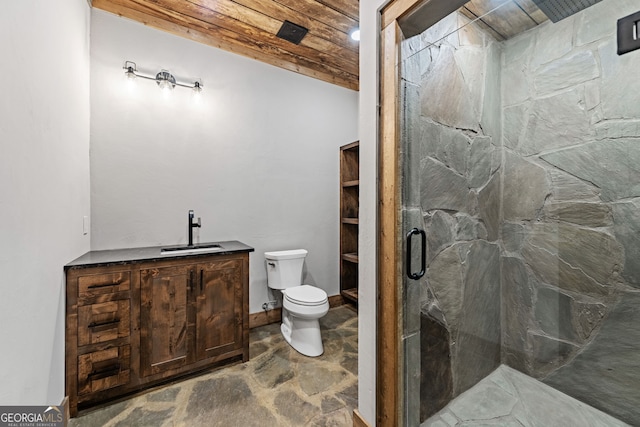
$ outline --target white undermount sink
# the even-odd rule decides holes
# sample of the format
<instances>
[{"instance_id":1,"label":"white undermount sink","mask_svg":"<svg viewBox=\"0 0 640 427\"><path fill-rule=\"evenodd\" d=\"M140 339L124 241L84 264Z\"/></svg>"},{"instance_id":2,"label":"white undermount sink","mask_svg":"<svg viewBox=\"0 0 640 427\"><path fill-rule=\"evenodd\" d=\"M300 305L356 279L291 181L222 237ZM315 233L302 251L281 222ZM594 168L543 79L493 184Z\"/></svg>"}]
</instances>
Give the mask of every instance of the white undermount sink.
<instances>
[{"instance_id":1,"label":"white undermount sink","mask_svg":"<svg viewBox=\"0 0 640 427\"><path fill-rule=\"evenodd\" d=\"M210 244L205 244L185 245L161 248L161 255L170 255L185 254L202 253L222 251L225 249L221 245L212 243Z\"/></svg>"}]
</instances>

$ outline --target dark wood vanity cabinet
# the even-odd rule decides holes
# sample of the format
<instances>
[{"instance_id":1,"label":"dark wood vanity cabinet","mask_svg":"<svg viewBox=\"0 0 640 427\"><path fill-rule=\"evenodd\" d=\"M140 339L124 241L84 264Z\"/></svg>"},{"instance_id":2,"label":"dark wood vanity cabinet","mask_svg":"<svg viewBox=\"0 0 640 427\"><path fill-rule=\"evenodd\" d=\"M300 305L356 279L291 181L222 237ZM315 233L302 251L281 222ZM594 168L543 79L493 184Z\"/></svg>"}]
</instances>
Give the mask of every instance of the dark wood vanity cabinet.
<instances>
[{"instance_id":1,"label":"dark wood vanity cabinet","mask_svg":"<svg viewBox=\"0 0 640 427\"><path fill-rule=\"evenodd\" d=\"M240 259L212 259L205 263L198 264L196 272L199 277L199 287L196 291L195 318L195 335L196 357L197 361L215 359L226 353L241 350L244 342L248 341L248 328L243 328L243 314L249 310L243 310L243 291L242 284L243 266ZM248 359L248 354L244 357Z\"/></svg>"},{"instance_id":2,"label":"dark wood vanity cabinet","mask_svg":"<svg viewBox=\"0 0 640 427\"><path fill-rule=\"evenodd\" d=\"M213 257L203 262L160 267L152 266L140 270L141 306L140 350L141 374L144 377L174 370L187 365L208 360L215 361L220 356L233 352L242 351L244 339L243 304L243 259L236 257Z\"/></svg>"},{"instance_id":3,"label":"dark wood vanity cabinet","mask_svg":"<svg viewBox=\"0 0 640 427\"><path fill-rule=\"evenodd\" d=\"M231 359L248 360L248 252L235 254L209 255L109 266L67 268L66 359L66 391L72 416L76 416L78 407L88 406L157 384L177 376L205 369Z\"/></svg>"},{"instance_id":4,"label":"dark wood vanity cabinet","mask_svg":"<svg viewBox=\"0 0 640 427\"><path fill-rule=\"evenodd\" d=\"M139 270L140 280L140 376L145 377L166 372L183 367L193 362L194 335L192 330L194 324L193 301L193 264L182 264L163 267L150 266Z\"/></svg>"},{"instance_id":5,"label":"dark wood vanity cabinet","mask_svg":"<svg viewBox=\"0 0 640 427\"><path fill-rule=\"evenodd\" d=\"M70 398L71 407L94 396L101 396L109 390L127 385L131 383L132 311L132 290L133 286L130 268L120 267L100 267L84 270L70 270L67 274L66 352L67 364L66 371L67 393Z\"/></svg>"}]
</instances>

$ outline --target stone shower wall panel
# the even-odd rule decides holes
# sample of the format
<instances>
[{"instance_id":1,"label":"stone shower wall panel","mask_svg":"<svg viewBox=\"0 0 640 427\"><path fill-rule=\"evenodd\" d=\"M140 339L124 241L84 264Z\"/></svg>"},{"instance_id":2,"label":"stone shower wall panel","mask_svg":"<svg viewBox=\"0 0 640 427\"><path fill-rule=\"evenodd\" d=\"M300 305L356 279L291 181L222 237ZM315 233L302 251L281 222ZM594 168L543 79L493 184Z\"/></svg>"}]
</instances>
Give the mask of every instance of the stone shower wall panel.
<instances>
[{"instance_id":1,"label":"stone shower wall panel","mask_svg":"<svg viewBox=\"0 0 640 427\"><path fill-rule=\"evenodd\" d=\"M550 188L547 179L545 169L517 155L510 152L506 152L504 158L504 179L502 197L503 215L504 219L509 221L520 220L534 220L538 216L538 212L542 210L546 199L550 192Z\"/></svg>"},{"instance_id":2,"label":"stone shower wall panel","mask_svg":"<svg viewBox=\"0 0 640 427\"><path fill-rule=\"evenodd\" d=\"M531 225L528 243L531 247L541 249L551 254L575 269L580 271L602 286L609 287L615 285L623 253L621 245L609 233L594 229L590 229L560 222L541 222Z\"/></svg>"},{"instance_id":3,"label":"stone shower wall panel","mask_svg":"<svg viewBox=\"0 0 640 427\"><path fill-rule=\"evenodd\" d=\"M411 41L410 82L418 87L419 101L412 108L411 133L419 139L411 152L418 171L418 203L428 235L428 266L421 306L421 390L440 405L468 388L502 362L632 424L640 424L638 380L626 373L638 370L640 310L640 224L640 84L640 52L618 57L615 52L615 20L639 10L638 0L606 0L556 24L549 22L500 44L473 24L454 32L467 19L454 13ZM422 401L422 418L429 411ZM429 392L429 384L439 384Z\"/></svg>"},{"instance_id":4,"label":"stone shower wall panel","mask_svg":"<svg viewBox=\"0 0 640 427\"><path fill-rule=\"evenodd\" d=\"M463 297L465 276L464 273L463 259L468 250L468 243L458 243L447 248L438 255L429 267L428 282L429 287L437 299L438 305L443 313L446 313L446 325L451 335L457 336L459 328L460 316L463 306Z\"/></svg>"},{"instance_id":5,"label":"stone shower wall panel","mask_svg":"<svg viewBox=\"0 0 640 427\"><path fill-rule=\"evenodd\" d=\"M405 66L413 72L419 64L421 68L419 114L410 115L416 121L411 126L419 136L419 176L420 205L428 238L426 288L421 313L421 331L422 353L421 386L423 397L422 419L430 414L433 407L438 407L471 387L497 367L500 362L501 327L500 302L500 198L502 163L501 137L500 72L501 46L464 17L454 13L419 36L422 49L411 39L407 44L414 54L409 59L415 63ZM466 25L462 31L452 31L462 24Z\"/></svg>"},{"instance_id":6,"label":"stone shower wall panel","mask_svg":"<svg viewBox=\"0 0 640 427\"><path fill-rule=\"evenodd\" d=\"M632 370L637 372L640 341L626 338L640 333L640 306L637 301L640 282L640 84L637 73L640 68L640 54L616 55L615 20L639 10L638 1L604 0L596 5L555 24L549 22L505 42L503 48L502 110L503 122L504 178L501 197L502 221L500 225L502 292L502 362L545 382L568 394L635 425L640 424L640 396L636 382L625 379Z\"/></svg>"},{"instance_id":7,"label":"stone shower wall panel","mask_svg":"<svg viewBox=\"0 0 640 427\"><path fill-rule=\"evenodd\" d=\"M579 202L570 202L560 201L545 204L542 215L549 220L554 221L561 221L581 226L593 228L602 227L608 227L613 225L612 209L611 206L599 203L578 201Z\"/></svg>"},{"instance_id":8,"label":"stone shower wall panel","mask_svg":"<svg viewBox=\"0 0 640 427\"><path fill-rule=\"evenodd\" d=\"M640 294L636 292L621 292L614 304L611 306L607 321L603 322L600 332L589 345L571 361L548 376L544 382L579 399L592 406L607 412L632 425L638 425L638 402L640 402L640 358L638 358L638 345L640 338L639 317L637 313L640 305Z\"/></svg>"},{"instance_id":9,"label":"stone shower wall panel","mask_svg":"<svg viewBox=\"0 0 640 427\"><path fill-rule=\"evenodd\" d=\"M640 176L640 154L638 148L639 136L634 138L608 138L572 147L565 150L551 152L541 156L542 159L561 170L565 171L585 181L592 183L601 189L601 197L603 202L613 202L623 199L640 197L640 182L637 177Z\"/></svg>"},{"instance_id":10,"label":"stone shower wall panel","mask_svg":"<svg viewBox=\"0 0 640 427\"><path fill-rule=\"evenodd\" d=\"M478 110L474 108L480 102L475 100L473 95L478 98L478 90L468 86L455 55L456 52L452 46L442 45L439 49L439 53L432 71L423 77L422 87L429 95L422 98L422 114L443 125L454 128L472 130L477 132L479 128Z\"/></svg>"},{"instance_id":11,"label":"stone shower wall panel","mask_svg":"<svg viewBox=\"0 0 640 427\"><path fill-rule=\"evenodd\" d=\"M446 325L443 321L442 312L431 313L428 306L420 314L421 320L420 349L421 353L420 364L420 421L424 421L447 405L453 395L452 365L442 362L451 358L450 333ZM429 357L421 357L428 352Z\"/></svg>"},{"instance_id":12,"label":"stone shower wall panel","mask_svg":"<svg viewBox=\"0 0 640 427\"><path fill-rule=\"evenodd\" d=\"M543 95L553 93L564 89L573 88L579 84L598 78L600 75L599 67L596 59L596 55L590 50L583 50L571 53L542 67L538 70L533 78L533 87L537 95Z\"/></svg>"},{"instance_id":13,"label":"stone shower wall panel","mask_svg":"<svg viewBox=\"0 0 640 427\"><path fill-rule=\"evenodd\" d=\"M528 273L524 263L520 258L504 256L501 260L501 277L504 284L509 282L510 286L503 286L502 293L502 306L501 315L503 328L502 335L501 362L525 373L530 372L529 359L527 355L531 353L530 344L527 333L531 328L533 320L533 290L529 283Z\"/></svg>"},{"instance_id":14,"label":"stone shower wall panel","mask_svg":"<svg viewBox=\"0 0 640 427\"><path fill-rule=\"evenodd\" d=\"M580 179L559 169L547 169L548 176L551 184L552 197L554 202L581 200L582 201L592 201L596 203L600 203L601 190L591 183Z\"/></svg>"},{"instance_id":15,"label":"stone shower wall panel","mask_svg":"<svg viewBox=\"0 0 640 427\"><path fill-rule=\"evenodd\" d=\"M456 396L469 389L499 366L500 362L501 335L500 318L501 291L500 286L500 252L499 245L479 240L470 244L464 267L464 289L461 301L461 309L453 360L454 392Z\"/></svg>"},{"instance_id":16,"label":"stone shower wall panel","mask_svg":"<svg viewBox=\"0 0 640 427\"><path fill-rule=\"evenodd\" d=\"M422 207L425 212L436 210L457 211L466 212L469 198L469 191L466 178L444 164L435 159L428 158L421 164L420 177L420 184L422 203Z\"/></svg>"},{"instance_id":17,"label":"stone shower wall panel","mask_svg":"<svg viewBox=\"0 0 640 427\"><path fill-rule=\"evenodd\" d=\"M622 272L623 277L629 284L635 288L640 288L640 214L640 199L635 199L631 201L613 204L614 228L614 233L618 241L623 245L625 255L624 264L624 268Z\"/></svg>"},{"instance_id":18,"label":"stone shower wall panel","mask_svg":"<svg viewBox=\"0 0 640 427\"><path fill-rule=\"evenodd\" d=\"M478 217L482 222L487 231L487 235L486 239L490 241L494 241L499 237L500 217L500 185L501 183L500 174L495 173L492 177L487 185L478 192L477 197L477 207Z\"/></svg>"}]
</instances>

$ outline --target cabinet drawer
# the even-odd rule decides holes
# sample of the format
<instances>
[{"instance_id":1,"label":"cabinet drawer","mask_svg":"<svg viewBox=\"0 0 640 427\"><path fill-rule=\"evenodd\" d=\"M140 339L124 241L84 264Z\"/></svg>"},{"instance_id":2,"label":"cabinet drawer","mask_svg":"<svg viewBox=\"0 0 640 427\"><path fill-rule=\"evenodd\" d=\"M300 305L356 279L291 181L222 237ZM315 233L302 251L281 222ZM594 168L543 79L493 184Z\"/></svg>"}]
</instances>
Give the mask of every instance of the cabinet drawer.
<instances>
[{"instance_id":1,"label":"cabinet drawer","mask_svg":"<svg viewBox=\"0 0 640 427\"><path fill-rule=\"evenodd\" d=\"M101 343L130 336L130 299L126 300L119 300L93 304L78 307L78 346Z\"/></svg>"},{"instance_id":2,"label":"cabinet drawer","mask_svg":"<svg viewBox=\"0 0 640 427\"><path fill-rule=\"evenodd\" d=\"M116 293L130 290L130 271L122 271L120 272L116 272L82 276L78 277L78 293L79 303L81 304L84 299L88 299L106 294Z\"/></svg>"},{"instance_id":3,"label":"cabinet drawer","mask_svg":"<svg viewBox=\"0 0 640 427\"><path fill-rule=\"evenodd\" d=\"M123 345L123 346L106 349L78 356L78 395L85 395L109 389L127 384L130 379L130 345Z\"/></svg>"}]
</instances>

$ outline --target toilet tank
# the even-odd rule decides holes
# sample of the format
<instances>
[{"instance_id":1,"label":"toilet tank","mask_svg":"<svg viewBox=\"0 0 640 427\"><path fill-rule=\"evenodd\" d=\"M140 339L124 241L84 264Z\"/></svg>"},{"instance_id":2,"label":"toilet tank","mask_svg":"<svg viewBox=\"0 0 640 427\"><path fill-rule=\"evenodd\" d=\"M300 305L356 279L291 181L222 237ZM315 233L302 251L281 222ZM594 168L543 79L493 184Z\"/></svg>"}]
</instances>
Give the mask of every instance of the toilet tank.
<instances>
[{"instance_id":1,"label":"toilet tank","mask_svg":"<svg viewBox=\"0 0 640 427\"><path fill-rule=\"evenodd\" d=\"M266 261L268 287L274 289L284 289L301 285L302 281L302 273L304 260L308 252L303 249L281 251L267 252L264 253Z\"/></svg>"}]
</instances>

